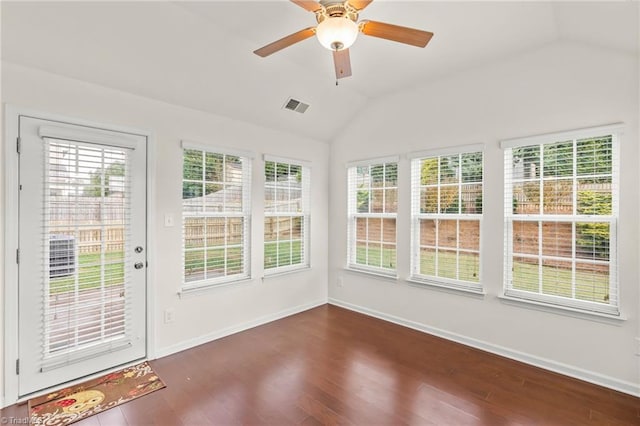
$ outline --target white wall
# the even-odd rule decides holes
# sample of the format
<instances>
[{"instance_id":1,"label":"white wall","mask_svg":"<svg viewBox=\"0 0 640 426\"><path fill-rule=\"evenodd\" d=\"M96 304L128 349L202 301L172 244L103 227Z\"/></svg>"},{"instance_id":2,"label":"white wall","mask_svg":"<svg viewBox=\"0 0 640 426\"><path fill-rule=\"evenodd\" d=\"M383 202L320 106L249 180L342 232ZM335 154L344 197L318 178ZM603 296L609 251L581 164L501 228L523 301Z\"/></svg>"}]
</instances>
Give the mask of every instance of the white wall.
<instances>
[{"instance_id":1,"label":"white wall","mask_svg":"<svg viewBox=\"0 0 640 426\"><path fill-rule=\"evenodd\" d=\"M328 175L329 146L324 143L141 97L83 82L12 64L2 63L2 102L79 119L152 131L154 135L155 198L151 200L150 207L157 219L154 228L150 229L155 257L150 265L152 280L148 283L154 294L153 323L155 327L154 350L158 357L274 317L325 302L327 297ZM181 138L226 147L234 147L255 152L256 158L253 164L253 189L252 270L254 279L246 283L222 287L180 298L177 294L182 280L181 259ZM287 275L262 279L262 263L263 153L311 161L311 269ZM166 308L175 308L175 323L163 324L163 313ZM175 215L176 227L164 227L163 218L166 213ZM10 207L3 204L0 209L2 213Z\"/></svg>"},{"instance_id":2,"label":"white wall","mask_svg":"<svg viewBox=\"0 0 640 426\"><path fill-rule=\"evenodd\" d=\"M332 145L330 183L331 235L346 235L346 162L433 148L480 143L485 143L485 182L482 263L486 295L482 297L407 285L409 268L410 218L409 160L401 159L399 175L398 244L398 282L345 271L346 238L333 240L330 253L329 296L332 301L520 359L634 393L640 393L640 383L634 338L638 335L638 260L639 256L638 229L639 192L638 187L638 60L636 56L567 43L557 43L536 51L483 67L450 76L415 89L378 100L361 113ZM627 126L622 145L619 234L621 310L627 321L617 322L597 321L550 311L532 309L505 303L496 297L502 293L503 263L503 156L498 140L600 125L624 121ZM341 276L345 286L337 286Z\"/></svg>"},{"instance_id":3,"label":"white wall","mask_svg":"<svg viewBox=\"0 0 640 426\"><path fill-rule=\"evenodd\" d=\"M360 114L333 144L329 163L329 147L323 143L196 111L7 63L2 64L2 102L93 121L151 130L155 135L156 196L151 205L158 219L152 231L156 255L152 268L155 299L152 309L155 324L154 349L160 356L290 310L324 301L327 295L339 302L420 328L632 392L638 392L640 382L634 340L639 333L638 261L640 257L638 215L640 174L638 170L638 61L632 56L570 44L556 44L535 52L464 73L377 101ZM505 304L498 299L502 286L503 185L501 139L598 125L622 121L628 125L622 145L621 210L619 229L621 303L626 322L603 322ZM343 237L334 238L328 251L328 235L346 236L346 161L470 143L485 143L485 214L483 226L483 275L487 295L481 298L450 292L410 286L404 281L409 271L409 162L401 160L398 241L398 282L343 271L347 243ZM248 283L225 287L180 299L177 295L181 279L180 260L181 227L165 228L161 219L166 212L180 218L180 139L184 138L312 161L312 270L261 281L261 161L254 161L254 183L253 272L256 279ZM176 323L164 325L163 310L172 307L176 309ZM344 276L344 287L337 287L338 276ZM0 214L10 207L2 204Z\"/></svg>"}]
</instances>

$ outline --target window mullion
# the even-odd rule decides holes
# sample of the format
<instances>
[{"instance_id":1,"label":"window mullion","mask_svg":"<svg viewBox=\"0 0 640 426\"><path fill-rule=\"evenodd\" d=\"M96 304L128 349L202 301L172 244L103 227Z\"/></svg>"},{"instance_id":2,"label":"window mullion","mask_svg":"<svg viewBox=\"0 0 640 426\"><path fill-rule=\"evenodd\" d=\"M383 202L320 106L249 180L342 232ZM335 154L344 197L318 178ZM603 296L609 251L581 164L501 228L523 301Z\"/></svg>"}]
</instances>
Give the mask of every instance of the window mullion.
<instances>
[{"instance_id":1,"label":"window mullion","mask_svg":"<svg viewBox=\"0 0 640 426\"><path fill-rule=\"evenodd\" d=\"M436 219L438 220L435 220L435 242L434 265L434 275L438 276L439 274L439 256L440 252L439 248L440 230L440 219Z\"/></svg>"},{"instance_id":2,"label":"window mullion","mask_svg":"<svg viewBox=\"0 0 640 426\"><path fill-rule=\"evenodd\" d=\"M208 273L207 262L208 255L207 232L207 227L208 219L210 219L206 216L202 216L203 230L203 252L204 268L203 272L205 281L207 278Z\"/></svg>"},{"instance_id":3,"label":"window mullion","mask_svg":"<svg viewBox=\"0 0 640 426\"><path fill-rule=\"evenodd\" d=\"M544 223L541 219L538 223L538 282L538 291L541 295L543 292L543 258L542 253L543 255L543 229Z\"/></svg>"},{"instance_id":4,"label":"window mullion","mask_svg":"<svg viewBox=\"0 0 640 426\"><path fill-rule=\"evenodd\" d=\"M460 221L456 219L456 279L459 279L460 267L460 237L459 239L460 233Z\"/></svg>"},{"instance_id":5,"label":"window mullion","mask_svg":"<svg viewBox=\"0 0 640 426\"><path fill-rule=\"evenodd\" d=\"M539 185L539 214L544 216L544 177L545 179L544 170L544 145L539 145L539 153L540 165L538 173Z\"/></svg>"},{"instance_id":6,"label":"window mullion","mask_svg":"<svg viewBox=\"0 0 640 426\"><path fill-rule=\"evenodd\" d=\"M382 267L384 264L384 255L383 234L383 230L384 224L382 219L380 219L379 234L379 248L380 252L379 259L379 265L377 266Z\"/></svg>"},{"instance_id":7,"label":"window mullion","mask_svg":"<svg viewBox=\"0 0 640 426\"><path fill-rule=\"evenodd\" d=\"M576 247L577 229L576 222L574 222L570 225L572 225L572 262L571 260L572 266L572 283L571 281L572 287L572 298L576 299L576 275L577 271L576 254Z\"/></svg>"},{"instance_id":8,"label":"window mullion","mask_svg":"<svg viewBox=\"0 0 640 426\"><path fill-rule=\"evenodd\" d=\"M540 165L538 173L539 185L539 215L544 216L544 199L545 195L544 190L544 180L545 176L544 171L544 145L540 144L539 147L539 155ZM544 223L542 220L538 222L538 237L539 241L538 254L539 258L538 263L538 291L541 295L543 292L543 251L543 227Z\"/></svg>"},{"instance_id":9,"label":"window mullion","mask_svg":"<svg viewBox=\"0 0 640 426\"><path fill-rule=\"evenodd\" d=\"M577 194L578 190L577 171L577 163L578 159L577 152L577 140L574 139L572 145L573 170L572 171L573 175L572 184L572 210L574 219L572 222L572 240L571 242L572 246L571 250L572 258L572 275L571 279L572 293L572 298L576 299L576 283L577 269L576 259L577 255L576 250L577 228L576 219L578 213L577 210Z\"/></svg>"},{"instance_id":10,"label":"window mullion","mask_svg":"<svg viewBox=\"0 0 640 426\"><path fill-rule=\"evenodd\" d=\"M365 221L366 226L365 227L366 231L365 236L365 264L369 266L369 249L370 233L369 218L366 218Z\"/></svg>"}]
</instances>

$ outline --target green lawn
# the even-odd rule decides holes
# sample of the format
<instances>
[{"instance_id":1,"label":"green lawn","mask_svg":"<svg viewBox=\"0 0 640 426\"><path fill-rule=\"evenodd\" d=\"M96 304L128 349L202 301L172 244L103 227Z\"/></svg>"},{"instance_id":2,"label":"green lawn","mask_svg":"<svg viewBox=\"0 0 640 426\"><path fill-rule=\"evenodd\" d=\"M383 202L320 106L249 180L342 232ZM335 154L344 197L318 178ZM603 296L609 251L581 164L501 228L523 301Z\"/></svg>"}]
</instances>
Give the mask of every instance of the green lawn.
<instances>
[{"instance_id":1,"label":"green lawn","mask_svg":"<svg viewBox=\"0 0 640 426\"><path fill-rule=\"evenodd\" d=\"M207 273L213 276L225 273L225 263L227 274L240 273L243 267L243 255L241 247L230 247L226 249L226 264L225 261L225 247L214 247L212 248L195 250L185 252L185 277L189 280L190 275L194 279L202 279L200 275L204 273L205 264Z\"/></svg>"},{"instance_id":2,"label":"green lawn","mask_svg":"<svg viewBox=\"0 0 640 426\"><path fill-rule=\"evenodd\" d=\"M302 241L294 241L288 242L271 242L265 243L264 250L264 269L300 264L303 260L302 245Z\"/></svg>"},{"instance_id":3,"label":"green lawn","mask_svg":"<svg viewBox=\"0 0 640 426\"><path fill-rule=\"evenodd\" d=\"M85 253L78 256L78 282L80 290L95 288L101 287L101 257L100 253ZM104 277L105 286L122 285L124 282L124 265L123 252L111 252L105 254ZM69 276L50 278L50 294L58 294L75 290L75 274Z\"/></svg>"},{"instance_id":4,"label":"green lawn","mask_svg":"<svg viewBox=\"0 0 640 426\"><path fill-rule=\"evenodd\" d=\"M609 303L609 275L604 273L579 271L576 271L576 284L575 295L577 299L605 303ZM547 266L542 266L542 294L554 295L567 297L571 297L572 293L571 285L572 273L570 269L564 269ZM538 265L519 262L514 262L513 273L513 288L515 289L535 292L539 293L539 272Z\"/></svg>"},{"instance_id":5,"label":"green lawn","mask_svg":"<svg viewBox=\"0 0 640 426\"><path fill-rule=\"evenodd\" d=\"M455 252L440 252L438 262L438 272L436 275L436 259L435 252L423 250L421 254L421 262L420 273L426 275L477 282L479 281L479 273L478 256L460 254L459 277L456 277L456 257ZM396 249L390 247L386 248L374 247L358 246L356 254L356 263L369 266L388 268L395 268L396 264Z\"/></svg>"},{"instance_id":6,"label":"green lawn","mask_svg":"<svg viewBox=\"0 0 640 426\"><path fill-rule=\"evenodd\" d=\"M363 245L358 245L356 252L356 263L359 264L375 267L390 268L392 269L396 267L396 248L375 246L367 247Z\"/></svg>"},{"instance_id":7,"label":"green lawn","mask_svg":"<svg viewBox=\"0 0 640 426\"><path fill-rule=\"evenodd\" d=\"M609 275L604 273L576 271L576 299L607 303L609 299ZM302 260L302 245L300 241L265 243L265 268L299 264ZM571 297L571 270L547 266L542 267L542 294ZM79 254L78 263L78 282L80 290L101 287L101 266L99 253ZM356 263L375 267L396 268L396 248L386 248L357 246ZM538 292L539 272L537 265L514 261L513 282L514 289ZM124 261L122 252L105 253L104 277L106 286L122 285L124 281ZM459 279L474 282L479 282L478 256L467 254L459 254L460 274ZM185 253L185 276L201 274L204 272L205 250L196 250ZM438 263L438 276L454 279L456 270L455 253L440 251ZM207 271L211 274L224 273L224 248L207 249L206 258ZM75 290L75 275L50 279L50 294L58 294ZM243 265L242 252L240 247L227 248L227 273L240 273ZM422 250L420 272L425 275L435 276L435 251Z\"/></svg>"},{"instance_id":8,"label":"green lawn","mask_svg":"<svg viewBox=\"0 0 640 426\"><path fill-rule=\"evenodd\" d=\"M444 250L439 250L437 258L437 266L436 263L436 250L422 249L420 257L420 273L426 275L472 282L479 282L479 256L467 253L461 253L456 260L456 251ZM458 276L455 275L457 270Z\"/></svg>"},{"instance_id":9,"label":"green lawn","mask_svg":"<svg viewBox=\"0 0 640 426\"><path fill-rule=\"evenodd\" d=\"M576 271L576 287L575 294L577 299L604 303L608 303L609 297L609 278L608 274L584 271ZM546 294L567 297L572 297L571 281L572 273L570 269L548 266L542 266L542 294ZM514 289L529 291L539 293L539 273L538 266L521 262L514 262L513 285ZM479 282L478 271L479 273L478 256L470 254L461 253L459 257L459 279L474 282ZM455 279L455 252L440 251L438 262L438 276ZM435 276L435 252L423 250L421 254L421 273Z\"/></svg>"},{"instance_id":10,"label":"green lawn","mask_svg":"<svg viewBox=\"0 0 640 426\"><path fill-rule=\"evenodd\" d=\"M193 280L197 279L201 279L204 272L205 262L207 269L207 273L212 275L225 273L225 256L224 248L208 248L205 255L205 249L189 251L185 253L185 276ZM302 241L268 242L264 244L264 265L265 269L283 266L295 265L301 263L303 259L302 246ZM242 251L240 247L227 248L227 259L226 264L227 270L227 274L234 273L241 273L243 264L242 259Z\"/></svg>"},{"instance_id":11,"label":"green lawn","mask_svg":"<svg viewBox=\"0 0 640 426\"><path fill-rule=\"evenodd\" d=\"M609 274L595 272L581 271L576 271L576 287L575 294L577 299L605 303L609 302ZM436 258L435 251L423 249L421 256L420 274L456 279L456 253L451 251L439 251L437 271L436 273ZM542 266L542 293L566 297L572 297L571 282L571 270L549 266ZM395 249L382 249L374 247L357 246L356 263L369 266L394 268L396 257ZM539 274L537 265L519 262L514 262L513 288L538 293ZM473 254L461 253L458 260L459 264L459 275L457 279L473 282L479 282L479 257ZM367 262L367 252L369 257Z\"/></svg>"}]
</instances>

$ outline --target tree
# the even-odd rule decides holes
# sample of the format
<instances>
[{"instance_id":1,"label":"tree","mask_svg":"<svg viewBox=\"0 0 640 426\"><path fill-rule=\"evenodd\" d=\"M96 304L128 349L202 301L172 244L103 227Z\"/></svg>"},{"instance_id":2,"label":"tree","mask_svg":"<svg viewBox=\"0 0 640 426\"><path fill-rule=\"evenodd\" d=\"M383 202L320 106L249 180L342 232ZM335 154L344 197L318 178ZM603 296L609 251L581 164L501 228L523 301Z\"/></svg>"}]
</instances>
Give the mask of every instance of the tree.
<instances>
[{"instance_id":1,"label":"tree","mask_svg":"<svg viewBox=\"0 0 640 426\"><path fill-rule=\"evenodd\" d=\"M533 178L540 177L540 145L534 145L532 146L527 146L513 149L512 154L512 176L514 179Z\"/></svg>"},{"instance_id":2,"label":"tree","mask_svg":"<svg viewBox=\"0 0 640 426\"><path fill-rule=\"evenodd\" d=\"M610 237L609 223L602 223L586 222L576 224L576 241L578 254L582 256L608 258ZM612 211L612 197L611 193L601 193L593 191L579 191L577 213L588 215L610 215Z\"/></svg>"},{"instance_id":3,"label":"tree","mask_svg":"<svg viewBox=\"0 0 640 426\"><path fill-rule=\"evenodd\" d=\"M426 191L422 199L421 212L436 213L439 205L441 213L459 213L460 208L459 189L461 172L460 155L447 156L427 158L422 161L421 168L421 185L427 187L422 191ZM440 184L438 201L437 188L438 182Z\"/></svg>"},{"instance_id":4,"label":"tree","mask_svg":"<svg viewBox=\"0 0 640 426\"><path fill-rule=\"evenodd\" d=\"M104 188L104 196L108 196L111 194L110 179L111 176L125 176L125 164L120 162L111 163L104 171L102 167L99 168L90 173L89 181L90 181L89 185L85 186L83 190L83 196L90 197L102 197Z\"/></svg>"},{"instance_id":5,"label":"tree","mask_svg":"<svg viewBox=\"0 0 640 426\"><path fill-rule=\"evenodd\" d=\"M476 153L469 153L461 155L462 170L462 182L465 183L478 182L482 182L483 174L483 152L478 152Z\"/></svg>"},{"instance_id":6,"label":"tree","mask_svg":"<svg viewBox=\"0 0 640 426\"><path fill-rule=\"evenodd\" d=\"M434 157L435 158L429 158L422 161L421 172L421 185L428 185L437 184L438 180L438 159Z\"/></svg>"},{"instance_id":7,"label":"tree","mask_svg":"<svg viewBox=\"0 0 640 426\"><path fill-rule=\"evenodd\" d=\"M557 143L544 145L543 153L544 173L544 177L571 177L573 174L573 164L574 160L573 151L573 142L565 142L561 143Z\"/></svg>"},{"instance_id":8,"label":"tree","mask_svg":"<svg viewBox=\"0 0 640 426\"><path fill-rule=\"evenodd\" d=\"M301 182L302 176L302 168L297 165L291 165L283 163L278 163L271 161L267 161L265 164L265 177L267 182L271 182L285 180L291 177L295 177L297 182Z\"/></svg>"},{"instance_id":9,"label":"tree","mask_svg":"<svg viewBox=\"0 0 640 426\"><path fill-rule=\"evenodd\" d=\"M608 137L582 140L577 141L577 173L579 176L592 175L597 175L610 174L612 171L612 139L609 135Z\"/></svg>"},{"instance_id":10,"label":"tree","mask_svg":"<svg viewBox=\"0 0 640 426\"><path fill-rule=\"evenodd\" d=\"M198 150L190 150L186 149L183 155L183 199L198 197L214 192L220 189L222 183L229 179L224 174L232 167L241 167L241 159L236 156L210 153Z\"/></svg>"},{"instance_id":11,"label":"tree","mask_svg":"<svg viewBox=\"0 0 640 426\"><path fill-rule=\"evenodd\" d=\"M368 213L369 211L369 191L367 190L358 190L357 193L357 212L363 213L361 212Z\"/></svg>"},{"instance_id":12,"label":"tree","mask_svg":"<svg viewBox=\"0 0 640 426\"><path fill-rule=\"evenodd\" d=\"M371 178L371 187L393 186L397 185L397 163L390 163L386 164L375 165L371 166L370 170Z\"/></svg>"}]
</instances>

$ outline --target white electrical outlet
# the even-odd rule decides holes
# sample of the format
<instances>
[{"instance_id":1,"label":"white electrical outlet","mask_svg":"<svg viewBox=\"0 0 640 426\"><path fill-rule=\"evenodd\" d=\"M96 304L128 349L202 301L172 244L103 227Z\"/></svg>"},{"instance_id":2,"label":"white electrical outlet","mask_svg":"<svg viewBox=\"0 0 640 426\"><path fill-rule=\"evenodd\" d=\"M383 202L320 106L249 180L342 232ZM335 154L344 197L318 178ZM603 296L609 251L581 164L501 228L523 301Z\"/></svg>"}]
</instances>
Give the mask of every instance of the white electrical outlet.
<instances>
[{"instance_id":1,"label":"white electrical outlet","mask_svg":"<svg viewBox=\"0 0 640 426\"><path fill-rule=\"evenodd\" d=\"M635 338L636 342L636 351L635 355L637 356L640 356L640 337L637 337Z\"/></svg>"},{"instance_id":2,"label":"white electrical outlet","mask_svg":"<svg viewBox=\"0 0 640 426\"><path fill-rule=\"evenodd\" d=\"M338 287L343 287L344 285L344 280L343 276L339 276L337 282Z\"/></svg>"},{"instance_id":3,"label":"white electrical outlet","mask_svg":"<svg viewBox=\"0 0 640 426\"><path fill-rule=\"evenodd\" d=\"M173 214L165 214L164 217L164 226L167 227L173 227L174 225L174 218Z\"/></svg>"},{"instance_id":4,"label":"white electrical outlet","mask_svg":"<svg viewBox=\"0 0 640 426\"><path fill-rule=\"evenodd\" d=\"M173 308L166 308L164 312L164 323L166 324L173 323L175 320L175 309Z\"/></svg>"}]
</instances>

